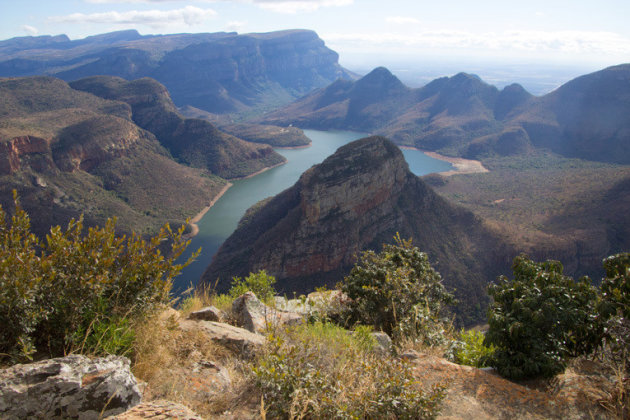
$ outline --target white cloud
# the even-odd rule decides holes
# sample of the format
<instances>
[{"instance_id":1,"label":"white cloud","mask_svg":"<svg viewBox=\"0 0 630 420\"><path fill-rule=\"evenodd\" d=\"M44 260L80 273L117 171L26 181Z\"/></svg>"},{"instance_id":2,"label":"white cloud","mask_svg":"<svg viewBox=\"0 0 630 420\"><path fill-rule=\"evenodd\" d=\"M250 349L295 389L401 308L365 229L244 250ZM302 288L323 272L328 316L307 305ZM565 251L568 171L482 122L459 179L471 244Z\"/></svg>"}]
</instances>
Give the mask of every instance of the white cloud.
<instances>
[{"instance_id":1,"label":"white cloud","mask_svg":"<svg viewBox=\"0 0 630 420\"><path fill-rule=\"evenodd\" d=\"M76 13L64 16L50 17L54 22L65 23L82 23L105 24L130 24L135 25L144 24L155 28L173 25L184 25L191 26L199 24L216 15L215 11L211 9L203 9L191 6L184 7L186 8L170 10L144 10L142 11L134 10L122 12L113 11L109 12L88 14Z\"/></svg>"},{"instance_id":2,"label":"white cloud","mask_svg":"<svg viewBox=\"0 0 630 420\"><path fill-rule=\"evenodd\" d=\"M231 2L255 4L264 9L279 13L292 14L300 12L312 12L324 7L330 7L345 6L353 4L355 0L194 0L197 2L207 3L218 2ZM191 1L189 0L83 0L89 3L102 4L140 3L161 3L172 2Z\"/></svg>"},{"instance_id":3,"label":"white cloud","mask_svg":"<svg viewBox=\"0 0 630 420\"><path fill-rule=\"evenodd\" d=\"M353 4L354 0L245 0L246 2L255 4L264 9L279 13L292 14L300 12L312 12L324 7L332 7L347 6Z\"/></svg>"},{"instance_id":4,"label":"white cloud","mask_svg":"<svg viewBox=\"0 0 630 420\"><path fill-rule=\"evenodd\" d=\"M85 2L95 4L120 4L127 3L125 4L134 3L160 3L177 2L182 1L191 2L191 0L84 0ZM215 0L194 0L194 2L200 3L211 3Z\"/></svg>"},{"instance_id":5,"label":"white cloud","mask_svg":"<svg viewBox=\"0 0 630 420\"><path fill-rule=\"evenodd\" d=\"M225 27L225 31L230 31L241 32L242 28L243 28L247 25L247 21L229 21Z\"/></svg>"},{"instance_id":6,"label":"white cloud","mask_svg":"<svg viewBox=\"0 0 630 420\"><path fill-rule=\"evenodd\" d=\"M33 36L38 34L38 29L32 26L28 25L23 25L22 28L22 30L28 34L28 35Z\"/></svg>"},{"instance_id":7,"label":"white cloud","mask_svg":"<svg viewBox=\"0 0 630 420\"><path fill-rule=\"evenodd\" d=\"M396 16L390 16L386 18L386 22L388 23L395 24L418 24L421 22L417 19L412 17Z\"/></svg>"},{"instance_id":8,"label":"white cloud","mask_svg":"<svg viewBox=\"0 0 630 420\"><path fill-rule=\"evenodd\" d=\"M403 46L421 49L457 49L473 51L485 50L491 52L509 51L517 52L589 54L630 54L630 39L622 35L610 32L568 31L514 31L499 33L492 32L478 33L459 31L445 31L424 31L413 33L406 32L370 33L335 33L321 35L328 43L347 44L356 47L366 47L377 46L392 48Z\"/></svg>"}]
</instances>

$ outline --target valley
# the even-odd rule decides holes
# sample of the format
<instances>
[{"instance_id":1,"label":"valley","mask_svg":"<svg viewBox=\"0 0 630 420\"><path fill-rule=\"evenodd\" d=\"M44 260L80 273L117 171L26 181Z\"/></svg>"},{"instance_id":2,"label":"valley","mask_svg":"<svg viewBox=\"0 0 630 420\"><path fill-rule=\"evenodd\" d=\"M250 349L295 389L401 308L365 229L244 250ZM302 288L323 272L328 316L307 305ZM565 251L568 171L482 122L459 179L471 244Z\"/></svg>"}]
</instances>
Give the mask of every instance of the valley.
<instances>
[{"instance_id":1,"label":"valley","mask_svg":"<svg viewBox=\"0 0 630 420\"><path fill-rule=\"evenodd\" d=\"M266 267L278 278L284 292L307 292L322 284L333 285L352 266L350 253L377 246L398 231L419 240L445 274L448 286L459 290L465 320L481 319L486 304L485 285L509 268L510 259L522 251L537 259L561 259L569 275L600 278L602 257L628 248L629 169L628 128L630 65L622 64L579 77L539 97L517 84L502 83L501 90L469 72L440 77L418 87L408 87L383 66L360 76L340 66L337 55L312 31L292 30L242 35L232 33L161 35L144 36L135 31L122 31L75 40L62 36L0 41L0 75L4 94L0 99L0 134L4 148L0 202L10 209L11 191L16 188L25 208L34 215L34 230L42 236L52 224L62 224L83 213L88 225L102 224L107 217L118 216L120 232L149 234L166 221L176 225L193 216L191 252L202 246L203 253L174 284L174 295L194 286L208 268L203 284L215 285L212 257L231 234L238 234L241 253L272 220L258 221L254 231L249 225L259 209L298 186L301 175L353 139L380 134L403 148L404 161L392 165L392 170L409 164L409 174L422 176L422 197L396 196L400 204L380 211L386 227L377 234L339 248L326 228L314 235L331 248L306 262L301 259L314 251L300 243L268 250L265 262L231 264L232 269L220 269L219 289L224 288L231 276ZM305 275L290 275L275 262L293 258L306 268ZM349 162L337 181L348 175L362 178L360 168ZM455 218L422 218L440 209ZM334 198L341 209L348 196ZM367 201L370 193L358 190L357 195ZM367 222L350 218L347 226ZM363 185L369 191L380 180ZM476 273L464 281L465 271ZM393 176L383 171L381 179ZM433 203L422 212L427 200ZM302 256L291 254L301 248Z\"/></svg>"}]
</instances>

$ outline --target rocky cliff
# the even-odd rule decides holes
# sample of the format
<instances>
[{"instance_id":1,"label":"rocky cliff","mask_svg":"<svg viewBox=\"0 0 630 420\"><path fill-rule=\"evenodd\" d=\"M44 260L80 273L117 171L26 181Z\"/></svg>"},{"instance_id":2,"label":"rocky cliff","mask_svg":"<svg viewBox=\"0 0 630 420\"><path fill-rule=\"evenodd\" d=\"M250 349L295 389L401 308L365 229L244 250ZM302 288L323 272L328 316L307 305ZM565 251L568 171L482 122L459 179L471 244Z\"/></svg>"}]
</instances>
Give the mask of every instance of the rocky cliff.
<instances>
[{"instance_id":1,"label":"rocky cliff","mask_svg":"<svg viewBox=\"0 0 630 420\"><path fill-rule=\"evenodd\" d=\"M327 48L315 32L304 30L289 30L269 33L239 35L235 33L189 34L142 36L135 31L123 31L72 41L62 37L18 38L0 42L0 76L22 76L49 74L69 81L96 75L109 75L132 79L147 77L155 78L166 86L178 106L190 105L214 113L231 113L272 105L285 104L315 89L326 85L341 77L351 77L350 73L338 65L338 54Z\"/></svg>"},{"instance_id":2,"label":"rocky cliff","mask_svg":"<svg viewBox=\"0 0 630 420\"><path fill-rule=\"evenodd\" d=\"M225 185L225 181L205 171L191 168L175 162L153 134L135 124L132 118L132 108L127 103L105 99L73 89L66 82L50 77L0 79L0 204L10 212L12 208L12 189L18 190L22 205L31 216L34 231L43 236L52 225L64 225L71 218L84 214L87 225L102 224L107 217L118 216L120 231L146 233L169 221L179 224L205 207Z\"/></svg>"},{"instance_id":3,"label":"rocky cliff","mask_svg":"<svg viewBox=\"0 0 630 420\"><path fill-rule=\"evenodd\" d=\"M224 178L237 178L247 176L266 168L286 161L269 146L249 143L221 131L208 121L196 119L185 119L179 114L170 97L169 93L163 85L153 79L145 78L132 81L127 81L121 78L106 76L96 76L72 82L70 86L75 89L91 93L103 98L125 102L131 107L133 121L140 127L153 133L163 146L167 148L174 157L191 166L207 169L215 174Z\"/></svg>"},{"instance_id":4,"label":"rocky cliff","mask_svg":"<svg viewBox=\"0 0 630 420\"><path fill-rule=\"evenodd\" d=\"M428 253L431 261L443 275L445 282L462 300L462 314L468 321L483 316L482 308L486 301L485 286L509 260L500 258L500 240L471 213L450 204L436 194L421 180L411 173L398 147L383 137L369 137L346 145L322 163L305 172L294 186L248 212L238 228L222 246L203 276L203 283L212 284L219 278L219 288L225 290L233 276L242 276L262 268L277 277L279 287L286 292L305 292L325 284L333 285L347 275L361 250L379 249L383 243L392 241L396 232L413 239L415 245Z\"/></svg>"}]
</instances>

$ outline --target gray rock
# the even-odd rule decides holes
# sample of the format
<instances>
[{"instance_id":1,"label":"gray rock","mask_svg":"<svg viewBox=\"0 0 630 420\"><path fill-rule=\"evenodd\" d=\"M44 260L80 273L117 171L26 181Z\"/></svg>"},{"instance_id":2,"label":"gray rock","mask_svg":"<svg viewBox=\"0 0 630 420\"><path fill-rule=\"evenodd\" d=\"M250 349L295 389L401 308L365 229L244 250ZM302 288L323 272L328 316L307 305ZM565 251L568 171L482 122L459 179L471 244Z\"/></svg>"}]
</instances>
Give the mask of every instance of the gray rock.
<instances>
[{"instance_id":1,"label":"gray rock","mask_svg":"<svg viewBox=\"0 0 630 420\"><path fill-rule=\"evenodd\" d=\"M296 325L302 323L303 319L301 315L296 313L282 311L269 307L258 300L254 293L248 292L234 300L232 310L238 324L244 328L252 332L262 332L270 328L274 328L283 325Z\"/></svg>"},{"instance_id":2,"label":"gray rock","mask_svg":"<svg viewBox=\"0 0 630 420\"><path fill-rule=\"evenodd\" d=\"M391 355L392 349L392 341L390 337L384 332L372 332L371 335L375 338L376 342L375 351L376 352L382 355Z\"/></svg>"},{"instance_id":3,"label":"gray rock","mask_svg":"<svg viewBox=\"0 0 630 420\"><path fill-rule=\"evenodd\" d=\"M227 324L210 321L200 321L184 320L179 322L180 328L184 331L198 331L206 335L210 339L247 358L253 357L257 351L265 342L265 338L261 335L253 333L245 329L237 327Z\"/></svg>"},{"instance_id":4,"label":"gray rock","mask_svg":"<svg viewBox=\"0 0 630 420\"><path fill-rule=\"evenodd\" d=\"M226 316L224 312L213 306L208 306L210 307L205 307L197 311L190 313L187 319L195 320L199 320L219 322L223 322L226 318Z\"/></svg>"},{"instance_id":5,"label":"gray rock","mask_svg":"<svg viewBox=\"0 0 630 420\"><path fill-rule=\"evenodd\" d=\"M29 364L16 365L0 371L0 419L97 419L121 413L140 403L141 396L136 379L129 369L130 362L127 358L116 356L92 359L79 355L71 355L61 358L51 359Z\"/></svg>"}]
</instances>

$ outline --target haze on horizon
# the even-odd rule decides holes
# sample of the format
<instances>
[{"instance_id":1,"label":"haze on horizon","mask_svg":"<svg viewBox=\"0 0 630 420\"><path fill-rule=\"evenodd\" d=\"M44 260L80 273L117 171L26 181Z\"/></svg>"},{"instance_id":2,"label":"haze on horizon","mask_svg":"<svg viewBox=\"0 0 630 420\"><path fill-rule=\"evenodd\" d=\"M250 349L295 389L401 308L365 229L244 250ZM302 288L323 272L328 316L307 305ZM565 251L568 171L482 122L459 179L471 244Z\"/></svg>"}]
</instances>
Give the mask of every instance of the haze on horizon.
<instances>
[{"instance_id":1,"label":"haze on horizon","mask_svg":"<svg viewBox=\"0 0 630 420\"><path fill-rule=\"evenodd\" d=\"M67 34L72 39L124 29L136 29L142 34L233 31L244 33L299 28L315 30L328 46L340 54L340 64L362 74L377 66L386 66L409 85L422 85L433 78L463 71L474 73L499 87L511 82L521 82L535 94L541 94L574 77L609 66L630 61L630 26L626 24L630 11L630 3L624 0L566 1L532 0L506 6L506 1L486 0L471 2L466 0L436 1L396 0L386 2L374 0L137 0L26 0L19 2L6 2L2 8L0 39L24 36Z\"/></svg>"}]
</instances>

